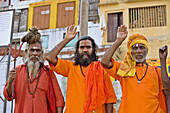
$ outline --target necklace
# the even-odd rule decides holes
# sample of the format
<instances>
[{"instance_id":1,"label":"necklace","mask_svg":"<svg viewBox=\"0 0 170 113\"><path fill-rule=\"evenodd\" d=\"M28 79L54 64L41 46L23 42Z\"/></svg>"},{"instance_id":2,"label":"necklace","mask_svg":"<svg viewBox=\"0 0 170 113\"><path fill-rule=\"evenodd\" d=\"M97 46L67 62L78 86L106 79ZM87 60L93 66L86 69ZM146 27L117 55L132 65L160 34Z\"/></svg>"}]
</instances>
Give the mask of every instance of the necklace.
<instances>
[{"instance_id":1,"label":"necklace","mask_svg":"<svg viewBox=\"0 0 170 113\"><path fill-rule=\"evenodd\" d=\"M141 79L139 79L136 72L135 73L136 77L138 81L139 84L140 82L145 76L147 72L148 68L148 64L146 62L147 67L145 73Z\"/></svg>"},{"instance_id":2,"label":"necklace","mask_svg":"<svg viewBox=\"0 0 170 113\"><path fill-rule=\"evenodd\" d=\"M35 95L34 94L37 88L39 80L41 73L41 66L40 64L40 69L38 70L40 70L37 80L35 88L33 92L30 91L29 82L29 77L28 66L27 69L27 82L28 90L31 95ZM33 81L30 80L30 84L31 83L35 80L35 77Z\"/></svg>"},{"instance_id":3,"label":"necklace","mask_svg":"<svg viewBox=\"0 0 170 113\"><path fill-rule=\"evenodd\" d=\"M85 76L82 69L81 64L80 66L81 72L84 77L85 77Z\"/></svg>"}]
</instances>

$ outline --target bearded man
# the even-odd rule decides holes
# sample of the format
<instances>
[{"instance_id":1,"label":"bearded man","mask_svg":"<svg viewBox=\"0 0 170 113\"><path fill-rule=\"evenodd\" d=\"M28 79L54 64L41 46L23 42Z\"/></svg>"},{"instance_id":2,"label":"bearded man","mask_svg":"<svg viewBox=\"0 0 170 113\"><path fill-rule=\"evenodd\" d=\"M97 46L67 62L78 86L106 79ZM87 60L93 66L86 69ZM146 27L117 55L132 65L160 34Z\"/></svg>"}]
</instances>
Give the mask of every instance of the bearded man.
<instances>
[{"instance_id":1,"label":"bearded man","mask_svg":"<svg viewBox=\"0 0 170 113\"><path fill-rule=\"evenodd\" d=\"M26 56L26 63L18 66L17 65L16 69L12 69L9 73L9 77L3 92L6 99L10 101L12 98L11 99L12 91L12 83L14 79L14 88L13 97L15 100L15 108L14 113L63 113L63 108L65 104L64 99L59 86L55 75L52 70L51 70L46 66L42 63L44 63L43 55L42 42L40 38L41 36L37 29L36 28L32 28L21 40L23 41L21 42L27 42L26 49L25 48Z\"/></svg>"},{"instance_id":2,"label":"bearded man","mask_svg":"<svg viewBox=\"0 0 170 113\"><path fill-rule=\"evenodd\" d=\"M52 49L52 51L48 53L46 58L50 63L52 71L53 70L57 73L62 75L66 77L68 77L67 89L66 100L66 108L65 113L93 113L95 110L95 113L113 113L113 103L116 103L117 99L111 82L109 76L105 73L104 69L101 65L96 54L97 45L95 43L93 39L89 36L85 36L80 38L77 43L76 45L75 58L75 62L67 60L63 60L61 59L57 56L64 46L70 41L75 38L75 37L77 33L76 30L78 28L71 25L67 29L67 31L65 39Z\"/></svg>"},{"instance_id":3,"label":"bearded man","mask_svg":"<svg viewBox=\"0 0 170 113\"><path fill-rule=\"evenodd\" d=\"M166 113L167 111L166 112L165 96L163 92L163 88L161 78L161 70L153 66L149 66L146 61L146 56L148 52L148 43L147 39L144 35L138 34L134 34L128 38L127 47L128 47L128 51L126 56L123 62L122 63L114 61L112 57L116 50L126 38L128 33L127 28L124 24L122 26L118 28L117 39L113 45L108 49L102 58L101 62L104 67L109 68L107 71L109 74L120 82L122 89L122 98L118 113Z\"/></svg>"}]
</instances>

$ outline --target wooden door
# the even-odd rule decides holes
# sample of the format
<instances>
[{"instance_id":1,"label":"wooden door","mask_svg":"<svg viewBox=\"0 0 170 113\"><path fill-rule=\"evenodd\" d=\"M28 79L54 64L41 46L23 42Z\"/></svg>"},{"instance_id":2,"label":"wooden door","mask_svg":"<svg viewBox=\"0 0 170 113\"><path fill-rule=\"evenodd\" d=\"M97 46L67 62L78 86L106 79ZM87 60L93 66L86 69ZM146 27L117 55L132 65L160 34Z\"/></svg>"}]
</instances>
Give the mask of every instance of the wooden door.
<instances>
[{"instance_id":1,"label":"wooden door","mask_svg":"<svg viewBox=\"0 0 170 113\"><path fill-rule=\"evenodd\" d=\"M34 9L33 16L33 26L35 26L40 29L49 29L50 19L50 5L46 5L48 6L35 7Z\"/></svg>"},{"instance_id":2,"label":"wooden door","mask_svg":"<svg viewBox=\"0 0 170 113\"><path fill-rule=\"evenodd\" d=\"M69 2L67 3L62 3L58 4L57 9L57 28L61 28L66 27L72 24L73 26L75 23L75 2Z\"/></svg>"},{"instance_id":3,"label":"wooden door","mask_svg":"<svg viewBox=\"0 0 170 113\"><path fill-rule=\"evenodd\" d=\"M123 24L123 18L122 14L124 13L109 13L108 16L108 25L107 23L108 27L107 38L107 42L112 42L116 41L117 37L117 30L119 26Z\"/></svg>"}]
</instances>

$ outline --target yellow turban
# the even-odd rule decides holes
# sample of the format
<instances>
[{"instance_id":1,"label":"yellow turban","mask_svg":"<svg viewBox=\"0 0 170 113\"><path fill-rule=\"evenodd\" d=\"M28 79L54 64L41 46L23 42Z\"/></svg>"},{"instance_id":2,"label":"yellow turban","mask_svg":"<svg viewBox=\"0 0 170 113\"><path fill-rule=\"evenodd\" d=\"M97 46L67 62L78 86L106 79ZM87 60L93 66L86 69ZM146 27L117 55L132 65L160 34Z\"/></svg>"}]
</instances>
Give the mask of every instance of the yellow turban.
<instances>
[{"instance_id":1,"label":"yellow turban","mask_svg":"<svg viewBox=\"0 0 170 113\"><path fill-rule=\"evenodd\" d=\"M143 35L139 34L133 34L133 35L129 37L127 44L128 50L127 55L125 57L124 61L122 62L118 71L117 74L123 77L128 76L133 76L135 75L136 67L135 69L136 63L136 62L133 58L131 54L132 49L132 45L137 44L135 43L139 43L144 44L148 51L148 42L147 38Z\"/></svg>"}]
</instances>

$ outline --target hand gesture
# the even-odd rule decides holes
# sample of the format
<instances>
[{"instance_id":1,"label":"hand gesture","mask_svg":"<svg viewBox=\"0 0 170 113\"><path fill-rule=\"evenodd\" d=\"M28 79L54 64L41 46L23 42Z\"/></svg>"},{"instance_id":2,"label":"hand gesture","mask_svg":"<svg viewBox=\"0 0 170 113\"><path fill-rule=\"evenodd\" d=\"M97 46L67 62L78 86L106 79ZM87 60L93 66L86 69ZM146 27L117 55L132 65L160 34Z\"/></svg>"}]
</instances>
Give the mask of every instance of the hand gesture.
<instances>
[{"instance_id":1,"label":"hand gesture","mask_svg":"<svg viewBox=\"0 0 170 113\"><path fill-rule=\"evenodd\" d=\"M168 50L168 46L166 45L160 48L159 49L159 55L160 59L166 59L167 58Z\"/></svg>"},{"instance_id":2,"label":"hand gesture","mask_svg":"<svg viewBox=\"0 0 170 113\"><path fill-rule=\"evenodd\" d=\"M9 75L8 81L11 85L13 81L16 77L16 75L17 71L14 69L10 71L9 74Z\"/></svg>"},{"instance_id":3,"label":"hand gesture","mask_svg":"<svg viewBox=\"0 0 170 113\"><path fill-rule=\"evenodd\" d=\"M117 37L117 41L118 40L124 41L126 38L128 34L127 27L124 25L120 25L122 26L118 27Z\"/></svg>"},{"instance_id":4,"label":"hand gesture","mask_svg":"<svg viewBox=\"0 0 170 113\"><path fill-rule=\"evenodd\" d=\"M69 27L68 25L66 34L65 38L67 38L71 40L74 39L77 33L76 31L77 29L78 28L73 25L70 26Z\"/></svg>"}]
</instances>

